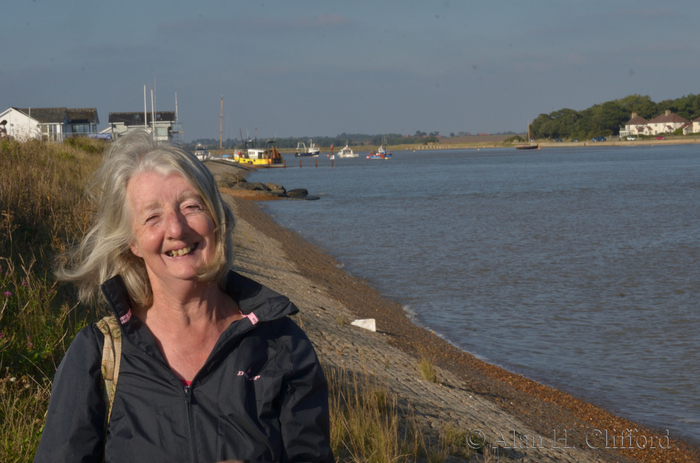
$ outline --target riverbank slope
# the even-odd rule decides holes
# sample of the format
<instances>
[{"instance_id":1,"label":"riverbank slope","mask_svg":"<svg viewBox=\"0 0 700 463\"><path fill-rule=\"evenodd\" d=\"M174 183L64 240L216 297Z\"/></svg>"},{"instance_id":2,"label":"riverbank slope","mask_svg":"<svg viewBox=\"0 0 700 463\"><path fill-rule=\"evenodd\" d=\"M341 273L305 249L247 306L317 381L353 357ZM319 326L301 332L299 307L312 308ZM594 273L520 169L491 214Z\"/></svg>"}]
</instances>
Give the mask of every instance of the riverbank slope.
<instances>
[{"instance_id":1,"label":"riverbank slope","mask_svg":"<svg viewBox=\"0 0 700 463\"><path fill-rule=\"evenodd\" d=\"M436 335L411 323L398 303L383 298L373 287L341 270L338 262L295 234L279 226L253 202L225 195L238 220L235 234L236 252L236 270L288 296L301 310L299 321L313 342L324 366L373 375L401 398L420 421L436 432L451 427L487 441L490 446L497 447L502 460L582 462L607 461L689 462L699 460L686 447L672 439L667 446L665 436L615 416L564 393L480 361L452 346ZM434 382L423 380L418 363L425 358L438 368L438 380ZM348 323L357 318L375 318L378 332L365 331ZM234 165L208 162L208 166L217 176L236 175Z\"/></svg>"}]
</instances>

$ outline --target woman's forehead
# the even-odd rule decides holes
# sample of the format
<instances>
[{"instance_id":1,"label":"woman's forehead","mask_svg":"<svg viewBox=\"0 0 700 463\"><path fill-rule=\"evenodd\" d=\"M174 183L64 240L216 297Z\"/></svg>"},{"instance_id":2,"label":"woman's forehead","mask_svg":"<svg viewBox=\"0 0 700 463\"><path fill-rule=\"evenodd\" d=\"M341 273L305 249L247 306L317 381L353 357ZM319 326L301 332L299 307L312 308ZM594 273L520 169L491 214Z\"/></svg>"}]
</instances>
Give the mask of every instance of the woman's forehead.
<instances>
[{"instance_id":1,"label":"woman's forehead","mask_svg":"<svg viewBox=\"0 0 700 463\"><path fill-rule=\"evenodd\" d=\"M127 185L127 194L128 198L134 205L145 206L152 204L159 204L165 201L199 198L202 198L198 191L190 181L179 174L175 173L167 174L151 171L146 171L134 175Z\"/></svg>"}]
</instances>

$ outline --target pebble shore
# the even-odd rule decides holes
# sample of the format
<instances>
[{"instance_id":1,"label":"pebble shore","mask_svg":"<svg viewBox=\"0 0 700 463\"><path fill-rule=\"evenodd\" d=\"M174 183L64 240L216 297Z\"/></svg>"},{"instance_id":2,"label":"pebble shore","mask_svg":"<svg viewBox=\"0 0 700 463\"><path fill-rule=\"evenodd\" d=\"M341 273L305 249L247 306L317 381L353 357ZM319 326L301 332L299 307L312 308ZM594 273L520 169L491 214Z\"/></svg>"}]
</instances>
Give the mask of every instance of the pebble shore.
<instances>
[{"instance_id":1,"label":"pebble shore","mask_svg":"<svg viewBox=\"0 0 700 463\"><path fill-rule=\"evenodd\" d=\"M301 309L297 320L311 340L324 366L373 376L382 384L387 385L425 426L436 433L447 427L465 432L470 436L485 439L493 449L496 461L541 462L700 462L697 450L671 437L667 444L665 433L649 429L616 416L567 394L481 361L451 345L435 334L413 324L398 303L385 298L364 281L344 272L338 262L294 233L279 226L250 198L234 197L231 191L222 188L222 196L232 208L237 220L234 236L236 259L233 269L290 298ZM239 175L235 166L222 162L206 162L217 179L230 175ZM436 366L438 381L424 381L419 370L420 359L426 359ZM378 330L374 332L351 325L352 320L374 317ZM466 461L453 458L447 461Z\"/></svg>"}]
</instances>

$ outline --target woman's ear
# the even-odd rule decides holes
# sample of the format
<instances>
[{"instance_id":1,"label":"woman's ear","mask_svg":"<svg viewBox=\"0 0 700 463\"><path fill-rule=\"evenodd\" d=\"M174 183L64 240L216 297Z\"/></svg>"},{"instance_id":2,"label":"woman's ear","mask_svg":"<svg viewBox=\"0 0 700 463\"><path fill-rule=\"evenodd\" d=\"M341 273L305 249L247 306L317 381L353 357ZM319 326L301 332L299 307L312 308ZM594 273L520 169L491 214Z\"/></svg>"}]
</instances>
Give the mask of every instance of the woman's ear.
<instances>
[{"instance_id":1,"label":"woman's ear","mask_svg":"<svg viewBox=\"0 0 700 463\"><path fill-rule=\"evenodd\" d=\"M133 254L138 257L143 258L143 256L135 242L133 242L129 245L130 247L130 249Z\"/></svg>"}]
</instances>

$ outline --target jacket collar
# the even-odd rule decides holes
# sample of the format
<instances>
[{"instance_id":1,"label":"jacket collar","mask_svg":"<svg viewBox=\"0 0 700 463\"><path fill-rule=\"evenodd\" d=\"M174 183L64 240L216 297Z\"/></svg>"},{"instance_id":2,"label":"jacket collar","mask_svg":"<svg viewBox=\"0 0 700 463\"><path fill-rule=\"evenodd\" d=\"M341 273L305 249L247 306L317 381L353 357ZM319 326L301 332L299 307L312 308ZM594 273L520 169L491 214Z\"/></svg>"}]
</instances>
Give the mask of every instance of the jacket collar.
<instances>
[{"instance_id":1,"label":"jacket collar","mask_svg":"<svg viewBox=\"0 0 700 463\"><path fill-rule=\"evenodd\" d=\"M288 298L234 271L229 271L226 279L225 290L237 303L241 311L253 325L261 321L270 321L297 313L298 309ZM121 275L116 275L101 285L101 289L113 313L123 328L127 327L132 319L131 312L131 300ZM132 330L125 328L124 332L131 332Z\"/></svg>"}]
</instances>

